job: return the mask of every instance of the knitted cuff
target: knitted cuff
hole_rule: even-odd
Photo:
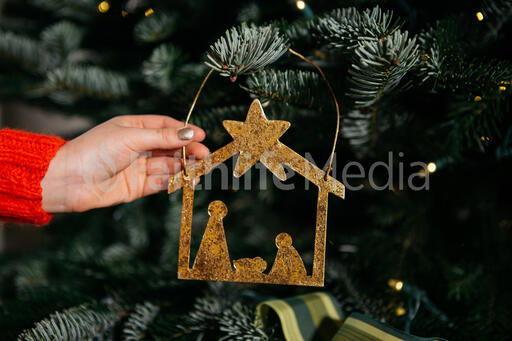
[[[66,142],[62,138],[35,134],[9,129],[0,129],[0,220],[6,220],[23,223],[30,223],[40,225],[48,223],[51,219],[52,215],[44,211],[42,207],[42,193],[41,182],[47,171],[50,163],[61,146]]]

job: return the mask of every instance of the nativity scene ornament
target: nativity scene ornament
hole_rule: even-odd
[[[251,105],[245,122],[227,120],[222,123],[234,140],[201,161],[187,166],[182,172],[176,174],[170,178],[168,192],[170,193],[183,188],[183,201],[179,245],[178,278],[183,279],[295,285],[312,286],[324,286],[324,280],[328,195],[331,193],[343,199],[345,186],[278,140],[290,126],[290,122],[277,120],[267,120],[259,100],[255,99]],[[239,259],[231,261],[225,234],[223,219],[228,213],[228,209],[222,201],[217,200],[210,203],[208,209],[209,219],[199,249],[192,265],[190,260],[192,219],[194,200],[194,178],[205,175],[219,164],[240,153],[234,171],[234,177],[240,177],[259,161],[283,182],[286,178],[283,163],[317,186],[318,190],[313,266],[311,271],[307,271],[299,253],[293,246],[292,237],[286,233],[281,233],[276,236],[276,257],[269,271],[266,261],[260,257]]]

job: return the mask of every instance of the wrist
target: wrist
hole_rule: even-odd
[[[66,145],[63,145],[57,152],[55,156],[51,161],[44,177],[41,182],[42,194],[42,209],[48,213],[56,213],[69,212],[70,210],[68,196],[69,187],[68,178],[66,170],[67,169],[66,160]]]

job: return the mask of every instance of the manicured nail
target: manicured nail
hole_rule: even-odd
[[[188,127],[185,127],[178,129],[177,134],[179,139],[182,140],[191,140],[194,136],[194,131],[192,128]]]

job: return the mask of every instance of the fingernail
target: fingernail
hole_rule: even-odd
[[[194,131],[192,128],[188,127],[185,127],[178,129],[177,134],[179,139],[182,140],[191,140],[194,136]]]

